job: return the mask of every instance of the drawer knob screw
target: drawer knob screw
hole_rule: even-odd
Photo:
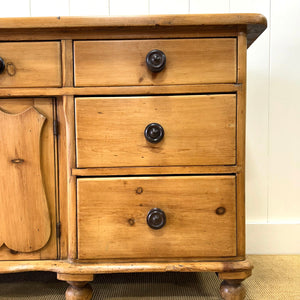
[[[166,55],[161,50],[155,49],[149,52],[146,57],[146,63],[149,70],[153,72],[159,72],[163,70],[166,64]]]
[[[226,210],[224,207],[218,207],[216,210],[216,214],[218,215],[222,215],[225,214]]]
[[[164,135],[164,130],[162,126],[160,124],[156,123],[152,123],[148,125],[147,125],[144,132],[145,137],[148,142],[152,143],[156,143],[160,142],[163,139]]]
[[[163,227],[166,223],[166,217],[165,212],[158,208],[153,208],[148,212],[147,219],[147,223],[150,228],[157,230]]]
[[[3,59],[3,58],[0,57],[0,74],[4,72],[5,68],[5,63]]]
[[[138,187],[136,190],[137,195],[138,194],[142,194],[143,192],[143,188],[142,187]]]

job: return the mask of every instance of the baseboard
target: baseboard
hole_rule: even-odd
[[[246,248],[247,254],[300,254],[300,224],[246,224]]]

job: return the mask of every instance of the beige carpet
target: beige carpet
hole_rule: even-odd
[[[141,274],[120,274],[98,275],[93,283],[94,295],[93,299],[114,300],[173,300],[220,299],[218,290],[220,282],[214,273],[145,273]],[[247,300],[300,300],[300,256],[249,256],[255,267],[253,275],[244,282],[247,289]],[[67,286],[64,282],[57,282],[55,274],[44,272],[37,273],[28,273],[0,275],[0,300],[8,299],[13,300],[33,299],[38,300],[64,300],[64,292]]]

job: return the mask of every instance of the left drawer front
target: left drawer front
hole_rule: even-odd
[[[5,66],[4,70],[0,75],[0,87],[56,87],[61,86],[61,57],[60,42],[19,42],[17,43],[0,43],[0,56],[4,62]]]
[[[93,179],[78,179],[78,259],[125,258],[167,258],[217,257],[236,256],[236,222],[235,189],[235,176],[168,176],[164,177],[109,178]],[[159,208],[166,214],[166,224],[160,229],[152,229],[147,223],[147,218],[149,211],[154,208]]]

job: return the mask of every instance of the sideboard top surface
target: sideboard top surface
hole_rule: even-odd
[[[249,14],[243,13],[241,14],[207,14],[173,15],[150,15],[146,16],[100,17],[34,17],[12,18],[0,18],[0,31],[11,29],[32,29],[36,28],[43,29],[61,29],[65,31],[78,28],[96,28],[105,30],[106,28],[117,27],[121,29],[132,28],[139,28],[143,27],[154,28],[183,27],[187,26],[206,27],[216,27],[223,26],[227,27],[238,26],[243,26],[246,28],[248,44],[248,48],[267,27],[267,20],[262,14]]]

